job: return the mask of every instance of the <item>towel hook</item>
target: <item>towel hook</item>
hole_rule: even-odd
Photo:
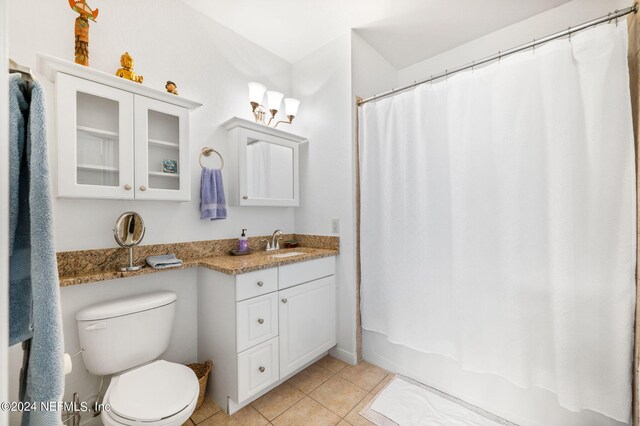
[[[212,148],[208,147],[203,147],[199,156],[199,163],[202,168],[206,167],[202,164],[202,158],[203,156],[208,157],[213,153],[217,154],[220,159],[221,163],[220,171],[224,168],[224,160],[222,156],[219,152]]]

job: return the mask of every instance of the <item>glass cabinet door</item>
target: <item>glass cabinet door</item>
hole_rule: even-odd
[[[56,81],[56,92],[58,135],[58,197],[134,199],[133,184],[133,95],[127,92],[64,74],[58,73]]]
[[[188,201],[190,197],[190,188],[188,165],[188,111],[184,108],[140,96],[136,96],[134,100],[135,106],[136,170],[136,199],[171,200]]]

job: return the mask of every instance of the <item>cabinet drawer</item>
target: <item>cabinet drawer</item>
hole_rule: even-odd
[[[276,292],[239,302],[236,307],[237,327],[237,351],[238,353],[258,344],[266,341],[278,335],[278,294]]]
[[[278,276],[278,272],[277,268],[272,268],[270,269],[260,270],[243,274],[236,275],[236,301],[240,301],[277,290]]]
[[[299,284],[307,282],[335,274],[335,258],[333,256],[302,262],[281,266],[279,268],[279,289],[284,289]]]
[[[238,355],[238,395],[237,402],[241,403],[248,398],[279,380],[278,345],[278,337],[255,347],[247,350]]]

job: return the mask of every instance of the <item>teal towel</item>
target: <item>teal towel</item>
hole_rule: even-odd
[[[9,242],[10,264],[9,307],[9,346],[30,339],[32,335],[31,325],[32,303],[30,254],[31,250],[29,196],[29,172],[27,162],[27,132],[26,128],[29,112],[28,89],[21,81],[19,76],[13,75],[10,80],[10,88],[9,105],[10,109],[9,126],[10,141],[9,146],[9,175],[10,179],[9,208]]]
[[[19,75],[11,75],[10,80],[10,234],[10,327],[12,344],[31,336],[26,377],[25,399],[30,402],[55,404],[61,401],[64,389],[62,324],[57,264],[54,246],[52,204],[48,163],[45,105],[44,95],[41,86],[36,82],[32,85],[23,82]],[[60,412],[39,410],[23,413],[22,425],[59,425],[61,421]]]

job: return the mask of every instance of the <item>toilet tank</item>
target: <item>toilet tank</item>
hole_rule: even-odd
[[[97,304],[84,308],[76,314],[80,345],[84,350],[82,354],[86,369],[91,373],[98,376],[114,374],[127,370],[158,358],[169,346],[175,311],[176,294],[168,291],[158,291],[114,300]]]

